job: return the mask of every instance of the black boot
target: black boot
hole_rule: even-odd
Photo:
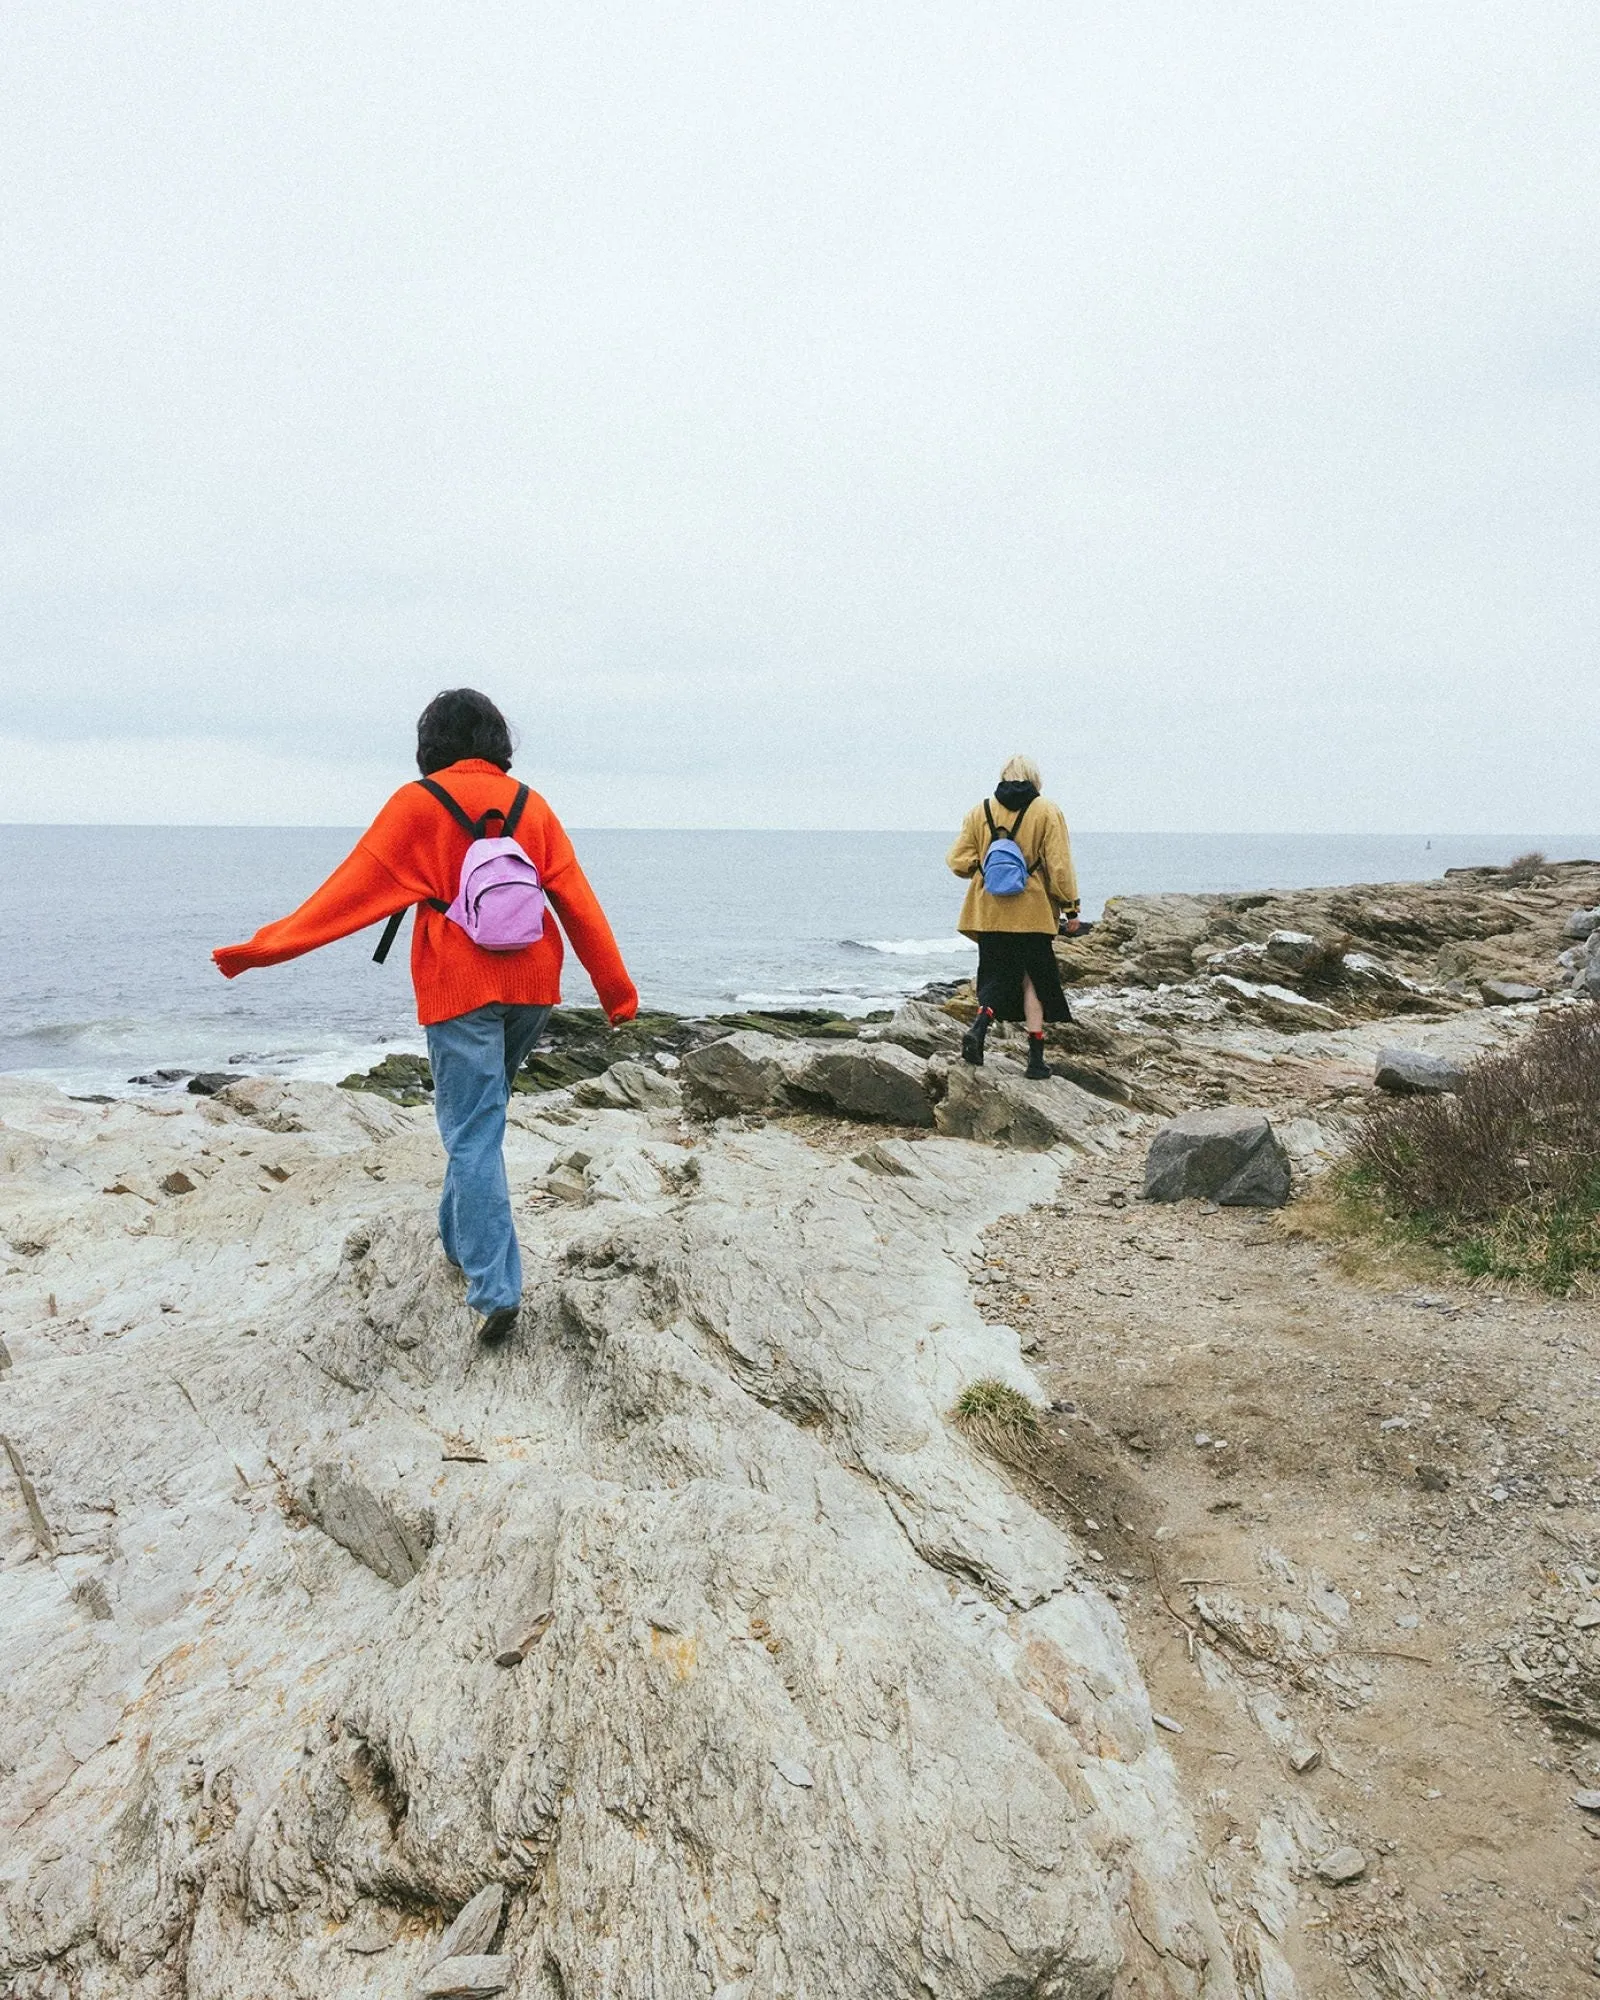
[[[985,1058],[985,1038],[994,1018],[992,1010],[985,1008],[980,1010],[974,1021],[964,1033],[961,1042],[961,1053],[964,1060],[971,1066],[983,1066]]]
[[[1030,1034],[1028,1059],[1024,1074],[1026,1078],[1036,1080],[1048,1079],[1052,1073],[1045,1060],[1044,1045],[1044,1038],[1042,1034]]]
[[[485,1316],[479,1325],[478,1334],[480,1341],[486,1345],[497,1345],[506,1339],[517,1329],[521,1309],[515,1305],[495,1309]]]

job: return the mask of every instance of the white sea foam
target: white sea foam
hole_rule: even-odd
[[[106,1046],[98,1046],[97,1030],[121,1029],[122,1023],[88,1023],[71,1033],[73,1061],[23,1066],[12,1072],[25,1080],[49,1084],[69,1095],[133,1096],[183,1094],[190,1074],[223,1071],[338,1084],[346,1075],[368,1069],[391,1053],[426,1053],[421,1033],[368,1039],[331,1032],[320,1046],[240,1051],[236,1038],[186,1030],[175,1024],[138,1024],[145,1032],[133,1036],[105,1035]],[[155,1074],[163,1068],[172,1071],[171,1077],[160,1081]]]
[[[976,953],[977,947],[970,939],[960,936],[926,939],[874,940],[846,939],[844,944],[853,949],[897,956],[926,958],[948,955]]]

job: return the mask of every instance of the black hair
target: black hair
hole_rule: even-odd
[[[426,706],[418,720],[416,762],[423,777],[466,759],[482,759],[509,770],[513,752],[511,731],[502,713],[487,696],[469,687],[442,691]]]

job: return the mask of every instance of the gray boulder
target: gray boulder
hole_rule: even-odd
[[[935,1124],[941,1134],[1029,1150],[1045,1150],[1067,1144],[1081,1150],[1108,1150],[1127,1121],[1127,1112],[1060,1077],[1042,1081],[1026,1081],[1019,1066],[993,1055],[981,1069],[957,1060],[946,1067],[943,1094],[935,1107]]]
[[[917,1055],[928,1057],[942,1053],[955,1053],[958,1048],[963,1024],[941,1008],[923,1001],[909,1000],[901,1005],[892,1019],[877,1032],[878,1042],[897,1044]]]
[[[1438,1094],[1458,1092],[1465,1081],[1466,1073],[1462,1066],[1447,1058],[1412,1049],[1397,1047],[1381,1051],[1376,1062],[1375,1081],[1379,1088],[1394,1094]]]
[[[1590,909],[1580,909],[1571,913],[1563,925],[1563,934],[1567,937],[1581,942],[1590,938],[1600,927],[1600,907]]]
[[[1589,937],[1585,958],[1573,981],[1573,991],[1600,1002],[1600,928]]]
[[[1480,994],[1486,1006],[1509,1006],[1535,1001],[1544,997],[1544,989],[1524,982],[1506,979],[1487,979],[1480,983]]]
[[[684,1054],[677,1073],[685,1110],[692,1116],[708,1119],[791,1107],[789,1084],[793,1073],[803,1064],[806,1051],[797,1052],[795,1043],[750,1030],[742,1030]]]
[[[612,1065],[601,1076],[585,1079],[573,1087],[573,1102],[586,1107],[646,1110],[676,1108],[681,1100],[678,1085],[652,1066],[631,1060],[624,1060]]]
[[[686,1053],[676,1074],[686,1112],[703,1119],[825,1106],[843,1116],[922,1127],[933,1125],[933,1089],[925,1060],[893,1042],[807,1043],[743,1030]]]
[[[793,1075],[789,1087],[798,1095],[818,1099],[843,1116],[913,1126],[931,1127],[934,1123],[934,1108],[926,1061],[896,1043],[846,1044],[821,1050]]]
[[[1229,1107],[1189,1112],[1163,1127],[1155,1136],[1147,1157],[1144,1198],[1159,1202],[1202,1196],[1225,1205],[1264,1207],[1281,1206],[1288,1200],[1291,1180],[1289,1158],[1264,1112]]]

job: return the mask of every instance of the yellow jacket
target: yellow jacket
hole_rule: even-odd
[[[991,839],[984,811],[986,803],[998,833],[1008,834],[1017,817],[992,798],[969,810],[946,862],[954,874],[970,881],[957,928],[970,938],[984,932],[1056,933],[1060,914],[1077,915],[1079,896],[1068,830],[1061,808],[1047,799],[1036,798],[1024,815],[1016,840],[1031,870],[1027,887],[1018,896],[993,897],[982,887],[981,864]]]

